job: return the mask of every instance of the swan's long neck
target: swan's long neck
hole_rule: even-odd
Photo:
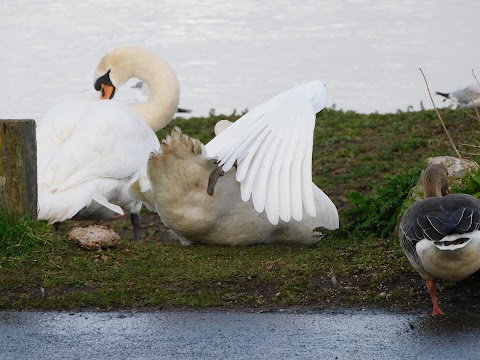
[[[150,92],[149,98],[146,102],[138,103],[133,105],[134,109],[139,113],[155,132],[160,130],[166,126],[172,119],[178,108],[180,88],[178,80],[175,73],[168,63],[157,57],[147,53],[141,57],[134,67],[132,77],[136,77],[142,80],[148,85]]]

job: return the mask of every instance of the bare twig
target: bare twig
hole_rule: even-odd
[[[471,114],[462,107],[458,106],[457,108],[461,110],[467,115],[472,118],[472,119],[479,120],[479,119]]]
[[[477,117],[480,122],[480,116],[477,108],[470,94],[470,97],[474,106],[477,116]],[[480,84],[475,74],[474,69],[472,69],[472,74],[476,81],[479,86],[480,86]]]
[[[470,175],[472,175],[470,170],[466,165],[465,161],[464,161],[451,137],[449,132],[445,125],[445,124],[436,106],[432,97],[426,77],[421,68],[419,68],[420,71],[424,79],[430,99],[432,103],[436,113],[449,140],[451,145],[456,153],[458,157],[461,161],[464,167],[468,171]]]
[[[463,143],[458,143],[459,151],[461,153],[467,153],[464,151],[460,150],[460,147],[467,147],[480,148],[480,145],[467,144]],[[450,144],[450,142],[449,141],[439,140],[432,140],[429,142],[433,144],[433,143]]]
[[[445,140],[431,139],[429,139],[429,143],[431,144],[435,143],[450,144],[450,142]],[[480,148],[480,145],[475,145],[462,143],[458,143],[458,146],[465,146],[476,147]]]
[[[480,86],[480,84],[475,74],[474,69],[472,69],[472,74],[476,81],[479,86]]]
[[[462,146],[471,147],[480,148],[480,145],[467,144],[463,143],[460,143],[457,145]]]
[[[459,108],[466,114],[470,117],[480,122],[480,117],[478,109],[475,104],[472,97],[470,92],[468,92],[469,96],[471,100],[476,113],[477,117],[476,117],[472,115],[463,108],[459,106],[458,108]],[[480,87],[480,83],[478,83],[478,79],[476,77],[473,69],[472,68],[472,73],[474,77],[479,85]]]
[[[465,155],[472,156],[480,156],[480,153],[473,153],[465,151],[461,151],[459,152]]]
[[[472,96],[470,91],[467,90],[469,97],[472,103],[473,107],[475,110],[477,116],[477,120],[480,121],[480,115]]]

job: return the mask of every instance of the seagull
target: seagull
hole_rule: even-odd
[[[480,84],[473,84],[468,86],[449,93],[440,92],[436,92],[436,94],[441,96],[445,98],[444,100],[451,100],[455,104],[462,108],[472,108],[480,106]]]

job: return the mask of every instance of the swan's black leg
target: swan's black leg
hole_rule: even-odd
[[[54,231],[56,235],[59,235],[60,231],[60,224],[62,223],[58,222],[56,222],[52,225],[54,226]]]
[[[139,241],[140,236],[140,232],[141,218],[139,214],[130,213],[131,221],[131,222],[133,226],[133,234],[134,232],[133,241],[135,242]]]
[[[223,169],[219,166],[217,166],[211,173],[209,176],[209,180],[207,188],[207,194],[211,196],[213,196],[215,186],[219,178],[224,175],[224,173]]]

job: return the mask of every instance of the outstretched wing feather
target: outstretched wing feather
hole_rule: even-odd
[[[217,160],[224,171],[228,171],[237,161],[237,179],[241,184],[241,198],[247,202],[252,196],[254,208],[259,212],[265,211],[270,222],[276,224],[280,218],[286,222],[293,218],[301,221],[304,209],[310,216],[315,216],[316,211],[312,185],[312,166],[313,132],[315,124],[315,113],[309,98],[304,93],[292,91],[284,93],[258,107],[235,122],[206,145],[207,156]]]

